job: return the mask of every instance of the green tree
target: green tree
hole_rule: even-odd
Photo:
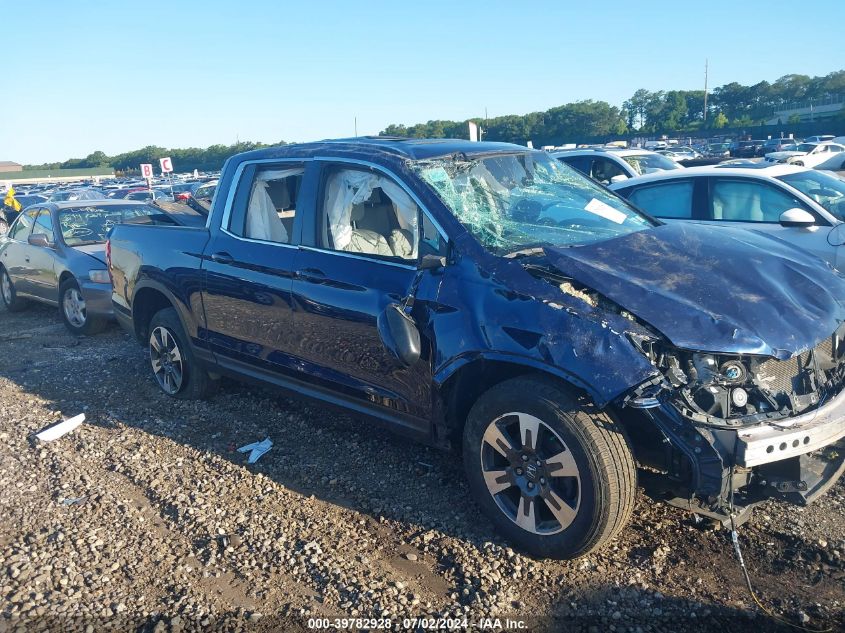
[[[712,128],[717,129],[721,129],[727,126],[728,122],[728,118],[724,113],[720,111],[712,120]]]

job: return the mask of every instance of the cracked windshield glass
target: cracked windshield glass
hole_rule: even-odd
[[[470,160],[453,157],[419,163],[416,168],[418,173],[462,223],[488,250],[498,255],[514,255],[546,246],[578,246],[613,238],[648,228],[654,224],[621,200],[570,168],[538,152],[522,152]]]

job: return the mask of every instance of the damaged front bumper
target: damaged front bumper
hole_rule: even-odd
[[[837,482],[845,470],[845,389],[832,399],[813,410],[797,416],[741,428],[725,428],[693,423],[668,402],[635,412],[650,420],[659,434],[659,454],[645,458],[646,465],[655,467],[663,473],[644,477],[647,488],[650,478],[660,497],[671,504],[725,523],[730,520],[732,508],[735,523],[740,524],[747,519],[753,506],[767,499],[774,498],[800,505],[811,503]]]

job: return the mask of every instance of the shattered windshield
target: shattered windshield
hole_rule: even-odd
[[[621,156],[621,158],[633,168],[638,175],[642,175],[664,170],[680,169],[679,165],[670,159],[660,154],[653,153],[647,154],[637,154]],[[678,151],[674,149],[671,151]]]
[[[653,224],[620,199],[575,170],[541,152],[524,152],[473,159],[454,157],[416,162],[414,169],[462,223],[488,250],[498,255],[506,255],[544,246],[577,246],[605,240],[648,228]]]

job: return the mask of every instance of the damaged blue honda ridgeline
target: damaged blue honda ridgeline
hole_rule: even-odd
[[[845,280],[825,263],[778,240],[748,231],[661,224],[546,154],[506,144],[367,138],[278,147],[239,155],[227,161],[205,228],[117,226],[109,244],[115,315],[149,347],[151,372],[163,391],[174,397],[207,397],[220,374],[256,379],[366,415],[439,446],[461,445],[469,484],[476,501],[509,539],[531,553],[567,558],[587,553],[615,536],[631,518],[638,476],[654,496],[714,519],[742,521],[757,502],[773,497],[799,504],[811,502],[839,479],[845,459],[839,443],[845,432]]]

